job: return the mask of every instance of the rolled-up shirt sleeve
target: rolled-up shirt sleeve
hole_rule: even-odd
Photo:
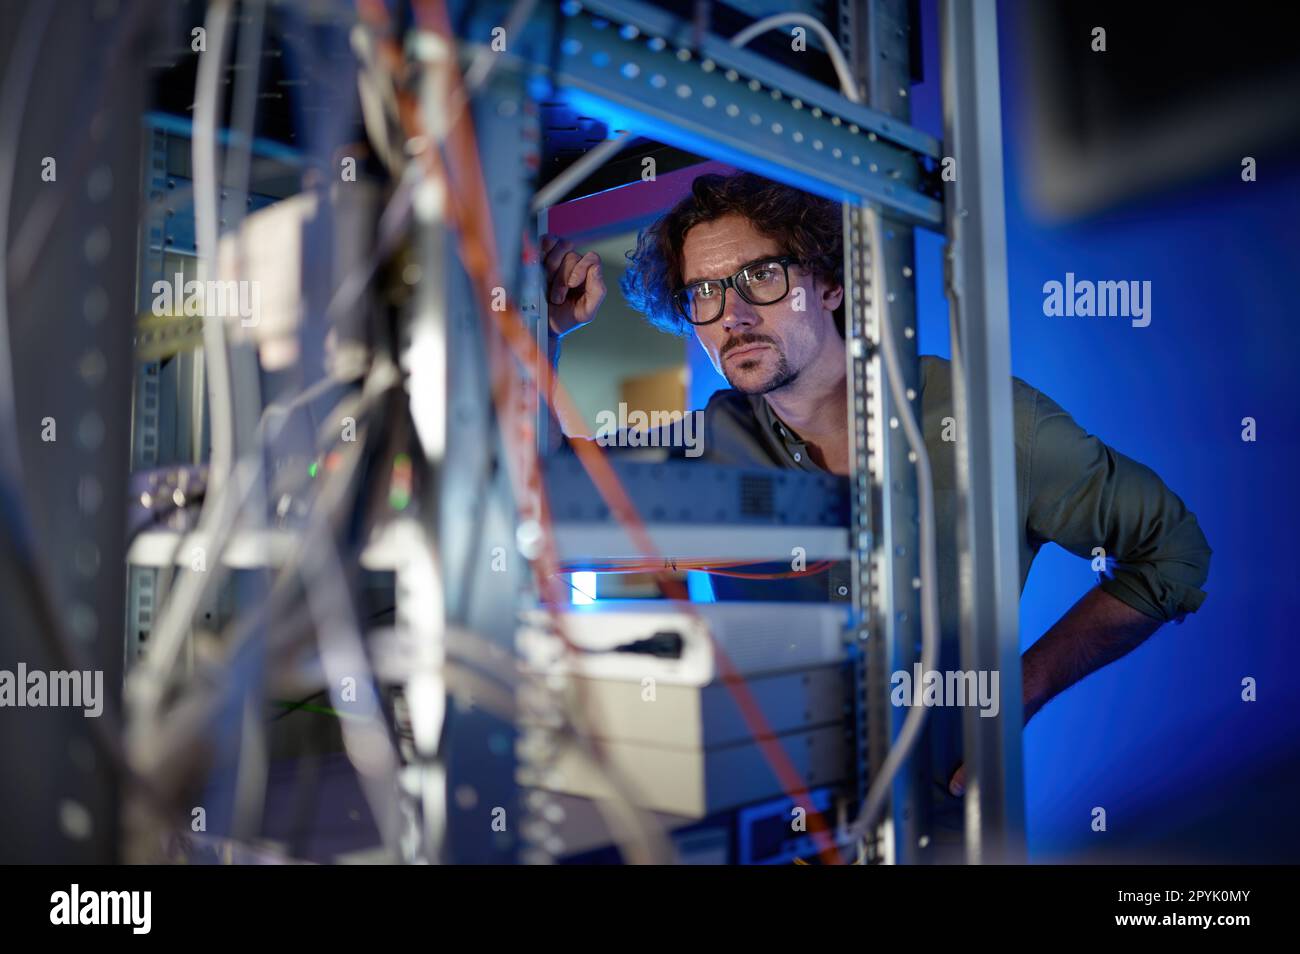
[[[1094,560],[1098,546],[1105,551],[1107,570],[1102,574],[1101,589],[1140,612],[1163,621],[1179,619],[1202,606],[1212,550],[1195,517],[1152,469],[1120,453],[1084,430],[1061,407],[1045,395],[1031,388],[1034,405],[1032,447],[1027,478],[1027,528],[1031,541],[1053,541],[1075,555]]]

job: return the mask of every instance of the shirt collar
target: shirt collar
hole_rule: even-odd
[[[786,463],[794,468],[812,471],[822,471],[812,460],[805,441],[779,419],[766,399],[761,395],[748,395],[752,407],[761,430],[766,438],[774,447],[779,448]]]

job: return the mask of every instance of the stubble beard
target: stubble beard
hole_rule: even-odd
[[[746,365],[756,366],[762,359],[762,355],[740,361],[734,370],[728,366],[725,376],[733,388],[742,393],[753,395],[762,395],[786,386],[796,379],[798,372],[792,369],[784,352],[774,345],[769,345],[776,356],[776,365],[768,375],[757,382],[738,380],[742,375],[748,376]]]

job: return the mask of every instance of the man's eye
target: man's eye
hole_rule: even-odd
[[[701,283],[696,286],[695,291],[695,297],[705,298],[712,297],[716,292],[717,285],[711,283]]]
[[[758,282],[764,282],[770,280],[773,274],[773,270],[768,266],[761,266],[753,270],[750,273],[751,280]]]

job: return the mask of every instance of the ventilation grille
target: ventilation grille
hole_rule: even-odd
[[[774,487],[772,478],[760,475],[744,475],[741,479],[740,507],[742,516],[769,518],[774,514]]]

